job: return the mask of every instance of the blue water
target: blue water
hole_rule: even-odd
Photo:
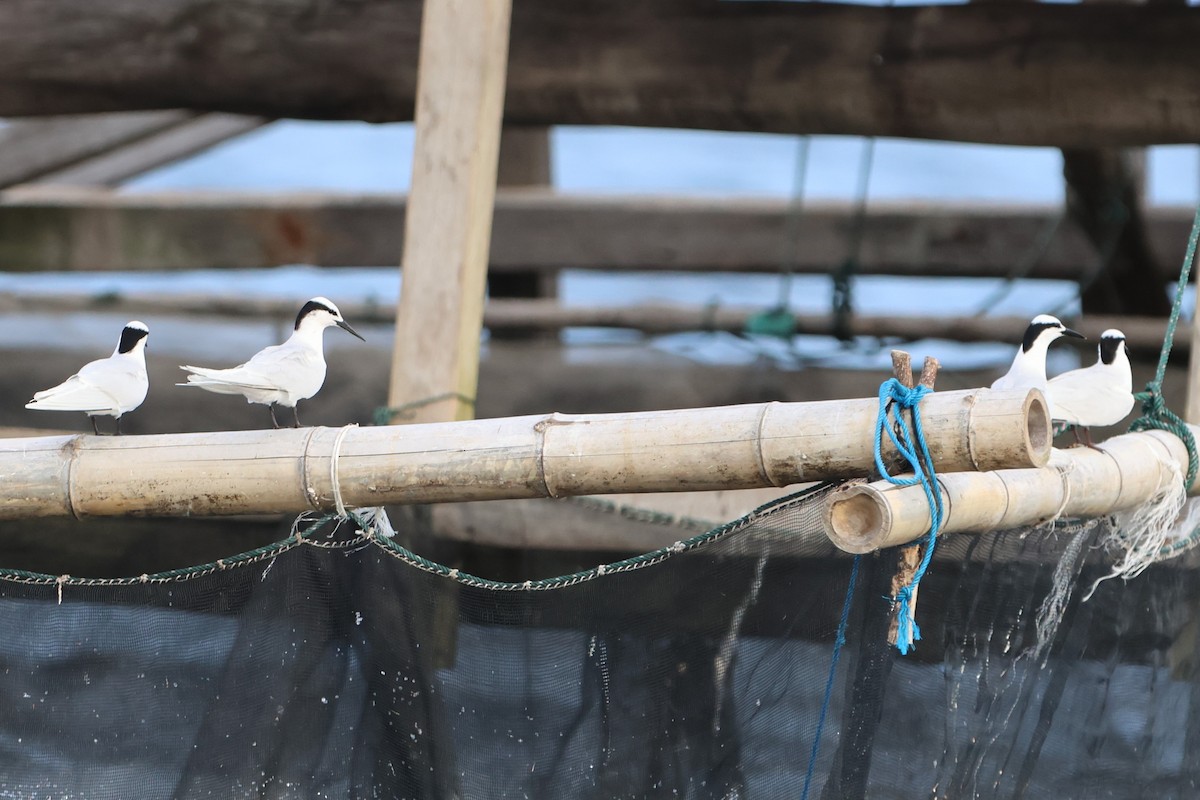
[[[623,128],[561,127],[552,131],[553,182],[560,192],[735,196],[801,197],[805,200],[853,200],[861,182],[865,140],[853,137],[811,137],[803,171],[797,169],[802,140],[795,136]],[[411,177],[413,125],[281,121],[130,181],[125,191],[189,190],[274,191],[406,191]],[[866,186],[869,202],[1063,203],[1062,160],[1057,150],[886,139],[877,140]],[[393,303],[399,292],[399,279],[394,269],[321,270],[299,266],[288,269],[147,274],[0,274],[0,289],[147,292],[205,292],[303,299],[315,295]],[[628,304],[651,301],[772,307],[784,291],[778,276],[720,275],[628,275],[567,272],[560,277],[560,296],[566,304]],[[709,334],[656,337],[652,347],[704,361],[739,362],[767,357],[785,367],[827,359],[869,367],[886,366],[886,354],[867,343],[855,353],[821,337],[803,337],[792,345]],[[854,308],[865,313],[977,314],[1000,281],[873,277],[855,281]],[[1150,203],[1193,205],[1200,199],[1200,160],[1195,146],[1151,147],[1147,165],[1147,190]],[[17,344],[68,344],[122,322],[92,314],[68,323],[31,314],[0,319],[0,339]],[[182,352],[222,349],[234,342],[267,344],[279,334],[278,324],[228,324],[224,332],[196,341],[193,321],[164,319],[154,325],[156,346]],[[1021,281],[1001,302],[989,305],[989,313],[1028,316],[1051,309],[1076,310],[1072,283]],[[924,342],[914,352],[936,352],[949,368],[998,364],[1010,357],[1010,346]],[[784,296],[798,313],[829,310],[832,286],[825,276],[797,276]],[[621,345],[640,341],[635,335],[609,331],[571,331],[566,340],[579,345]],[[1076,363],[1073,353],[1062,352],[1060,369]],[[998,339],[1014,341],[1020,331],[997,331]],[[391,342],[386,333],[374,340]]]

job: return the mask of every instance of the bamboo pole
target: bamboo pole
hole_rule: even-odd
[[[0,440],[0,517],[289,513],[336,508],[336,494],[348,506],[566,496],[631,492],[692,491],[775,486],[872,473],[876,398],[805,403],[772,403],[700,409],[600,415],[546,415],[398,426],[300,429],[113,437],[84,435]],[[1045,464],[1050,448],[1049,420],[1041,393],[982,390],[931,394],[921,404],[926,435],[934,458],[949,468],[964,470]],[[887,449],[884,457],[895,464],[899,456]]]
[[[980,533],[1038,524],[1059,517],[1097,517],[1137,507],[1151,500],[1167,480],[1179,480],[1179,473],[1166,464],[1186,466],[1188,457],[1184,444],[1175,435],[1155,430],[1115,436],[1094,449],[1081,447],[1054,451],[1047,467],[1035,469],[1006,469],[990,472],[961,472],[949,469],[937,475],[944,503],[943,533]],[[850,553],[863,553],[914,541],[927,533],[931,524],[927,500],[921,485],[903,487],[880,481],[844,487],[828,497],[823,517],[826,533],[836,546]],[[1200,479],[1188,489],[1190,494],[1200,493]],[[1200,427],[1191,426],[1193,433],[1200,436]]]

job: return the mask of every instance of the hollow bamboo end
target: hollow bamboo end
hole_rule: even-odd
[[[1039,468],[1044,467],[1049,461],[1052,450],[1053,436],[1051,416],[1046,398],[1039,389],[1031,389],[1027,394],[1023,408],[1026,422],[1025,446],[1032,466]]]
[[[856,554],[869,553],[887,545],[886,532],[890,527],[891,510],[889,506],[881,500],[877,492],[869,491],[868,486],[858,485],[844,488],[833,495],[827,503],[823,520],[826,534],[834,545],[845,552]]]

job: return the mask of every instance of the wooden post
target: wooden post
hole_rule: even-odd
[[[1200,425],[1200,356],[1197,352],[1197,347],[1200,347],[1200,326],[1195,324],[1195,314],[1193,314],[1193,323],[1191,329],[1191,351],[1189,357],[1188,379],[1184,420],[1188,423],[1194,425]]]
[[[501,133],[497,187],[546,189],[552,186],[550,130],[549,126],[527,126],[505,125]],[[488,272],[488,294],[490,298],[557,298],[557,272],[531,269],[515,272]],[[548,335],[544,328],[531,326],[490,329],[492,338],[519,339]]]
[[[422,24],[416,106],[416,133],[412,185],[406,215],[401,298],[399,302],[388,405],[409,410],[406,420],[425,422],[473,418],[488,256],[489,252],[505,82],[511,0],[426,0]]]

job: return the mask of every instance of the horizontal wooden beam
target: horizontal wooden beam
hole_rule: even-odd
[[[867,475],[875,468],[875,397],[810,403],[778,403],[623,414],[550,415],[374,427],[319,428],[117,437],[77,436],[0,440],[0,519],[42,516],[205,515],[297,512],[358,506],[638,492],[688,491],[783,486],[814,480]],[[1045,464],[1051,455],[1050,419],[1041,392],[979,390],[933,394],[921,401],[926,441],[934,459],[947,469],[980,470]],[[901,458],[885,440],[882,459],[895,466]]]
[[[1181,4],[983,4],[883,7],[822,3],[583,0],[524,0],[513,9],[505,120],[525,124],[594,124],[908,137],[1047,146],[1141,145],[1200,141],[1200,82],[1195,81],[1195,42],[1200,40],[1200,13]],[[409,121],[413,112],[421,2],[417,0],[360,0],[352,4],[297,0],[244,0],[233,5],[196,0],[162,0],[152,3],[41,0],[0,4],[0,117],[182,107],[260,116]]]
[[[745,306],[706,306],[654,303],[619,306],[566,306],[553,299],[490,298],[484,310],[484,327],[493,331],[520,329],[559,331],[570,328],[599,328],[634,330],[653,335],[710,331],[740,334],[748,332],[766,308]],[[77,312],[119,313],[129,316],[170,315],[292,320],[296,310],[296,301],[204,294],[185,295],[41,293],[0,291],[0,311],[72,313]],[[850,335],[888,339],[917,340],[934,338],[962,342],[1013,341],[1029,322],[1024,316],[977,316],[855,315],[848,321]],[[1114,328],[1124,331],[1131,351],[1144,356],[1159,353],[1166,330],[1166,319],[1128,316],[1089,315],[1082,318],[1063,317],[1074,328],[1096,343],[1104,330]],[[339,310],[355,324],[394,324],[396,311],[389,305],[340,300]],[[797,335],[835,336],[839,331],[831,314],[791,314],[792,330]],[[1173,352],[1181,355],[1190,351],[1192,324],[1181,320],[1174,331]]]
[[[29,187],[0,193],[0,271],[151,270],[263,267],[298,263],[331,266],[392,265],[402,246],[405,197],[385,194],[123,193],[55,187]],[[809,204],[798,217],[798,247],[788,249],[792,211],[785,199],[722,199],[561,195],[548,190],[502,189],[497,192],[490,261],[492,272],[556,271],[562,269],[645,270],[826,273],[846,260],[854,214],[845,204]],[[1037,252],[1030,277],[1073,279],[1095,268],[1099,256],[1083,234],[1072,225],[1062,224],[1043,250],[1041,244],[1060,211],[1049,207],[874,203],[868,208],[858,266],[859,274],[1006,277]],[[1192,215],[1187,208],[1156,208],[1147,213],[1148,234],[1159,258],[1170,264],[1182,260]]]

